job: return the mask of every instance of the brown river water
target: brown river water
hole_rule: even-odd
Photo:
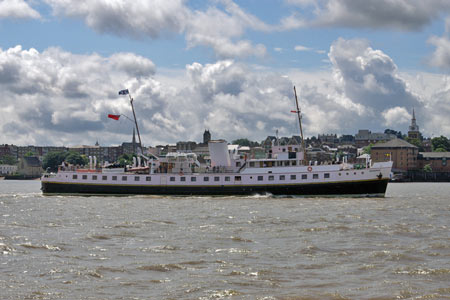
[[[40,193],[40,181],[0,181],[0,299],[287,299],[450,299],[450,183],[389,183],[386,198],[289,198],[265,196],[237,197],[169,197],[147,196],[114,197],[44,196]]]

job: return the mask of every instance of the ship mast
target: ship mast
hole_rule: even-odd
[[[137,125],[136,114],[134,111],[133,100],[133,99],[127,89],[128,95],[128,97],[130,97],[131,110],[133,111],[134,123],[136,126],[136,130],[138,133],[139,143],[139,147],[141,150],[141,155],[144,155],[144,149],[142,147],[141,136],[139,132],[139,126]]]
[[[302,128],[302,124],[301,120],[302,118],[298,100],[295,85],[294,87],[294,93],[295,97],[296,105],[297,110],[294,112],[296,112],[298,117],[299,125],[301,140],[301,145],[303,150],[304,156],[303,161],[307,161],[307,154],[305,146],[304,137]]]

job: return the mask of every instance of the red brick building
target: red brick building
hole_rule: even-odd
[[[419,153],[418,162],[418,168],[422,170],[426,165],[430,165],[431,168],[433,172],[450,172],[450,152],[421,152]]]
[[[379,143],[373,146],[371,150],[371,158],[373,162],[379,162],[393,160],[393,165],[392,172],[404,172],[412,170],[416,170],[419,168],[418,161],[419,148],[401,139],[394,139],[384,143]]]

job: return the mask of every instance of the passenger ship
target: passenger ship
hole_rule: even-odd
[[[126,168],[96,168],[95,158],[91,158],[88,169],[76,169],[72,166],[61,166],[57,173],[46,173],[41,177],[43,193],[98,194],[200,195],[243,195],[262,194],[308,196],[313,195],[339,195],[384,196],[391,173],[392,161],[372,163],[369,159],[363,164],[350,164],[345,161],[335,164],[319,164],[308,160],[304,145],[279,145],[273,144],[265,159],[250,158],[235,151],[228,151],[227,141],[221,140],[208,142],[211,161],[206,165],[200,164],[194,153],[169,153],[164,157],[155,157],[149,158],[142,155],[134,160],[133,166]],[[297,110],[292,112],[298,113],[301,134],[302,135],[300,110],[296,96]],[[133,100],[130,95],[130,100],[134,116]]]

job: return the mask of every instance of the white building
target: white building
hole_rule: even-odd
[[[18,167],[16,166],[18,165],[8,165],[0,164],[0,175],[11,175],[17,172]]]

